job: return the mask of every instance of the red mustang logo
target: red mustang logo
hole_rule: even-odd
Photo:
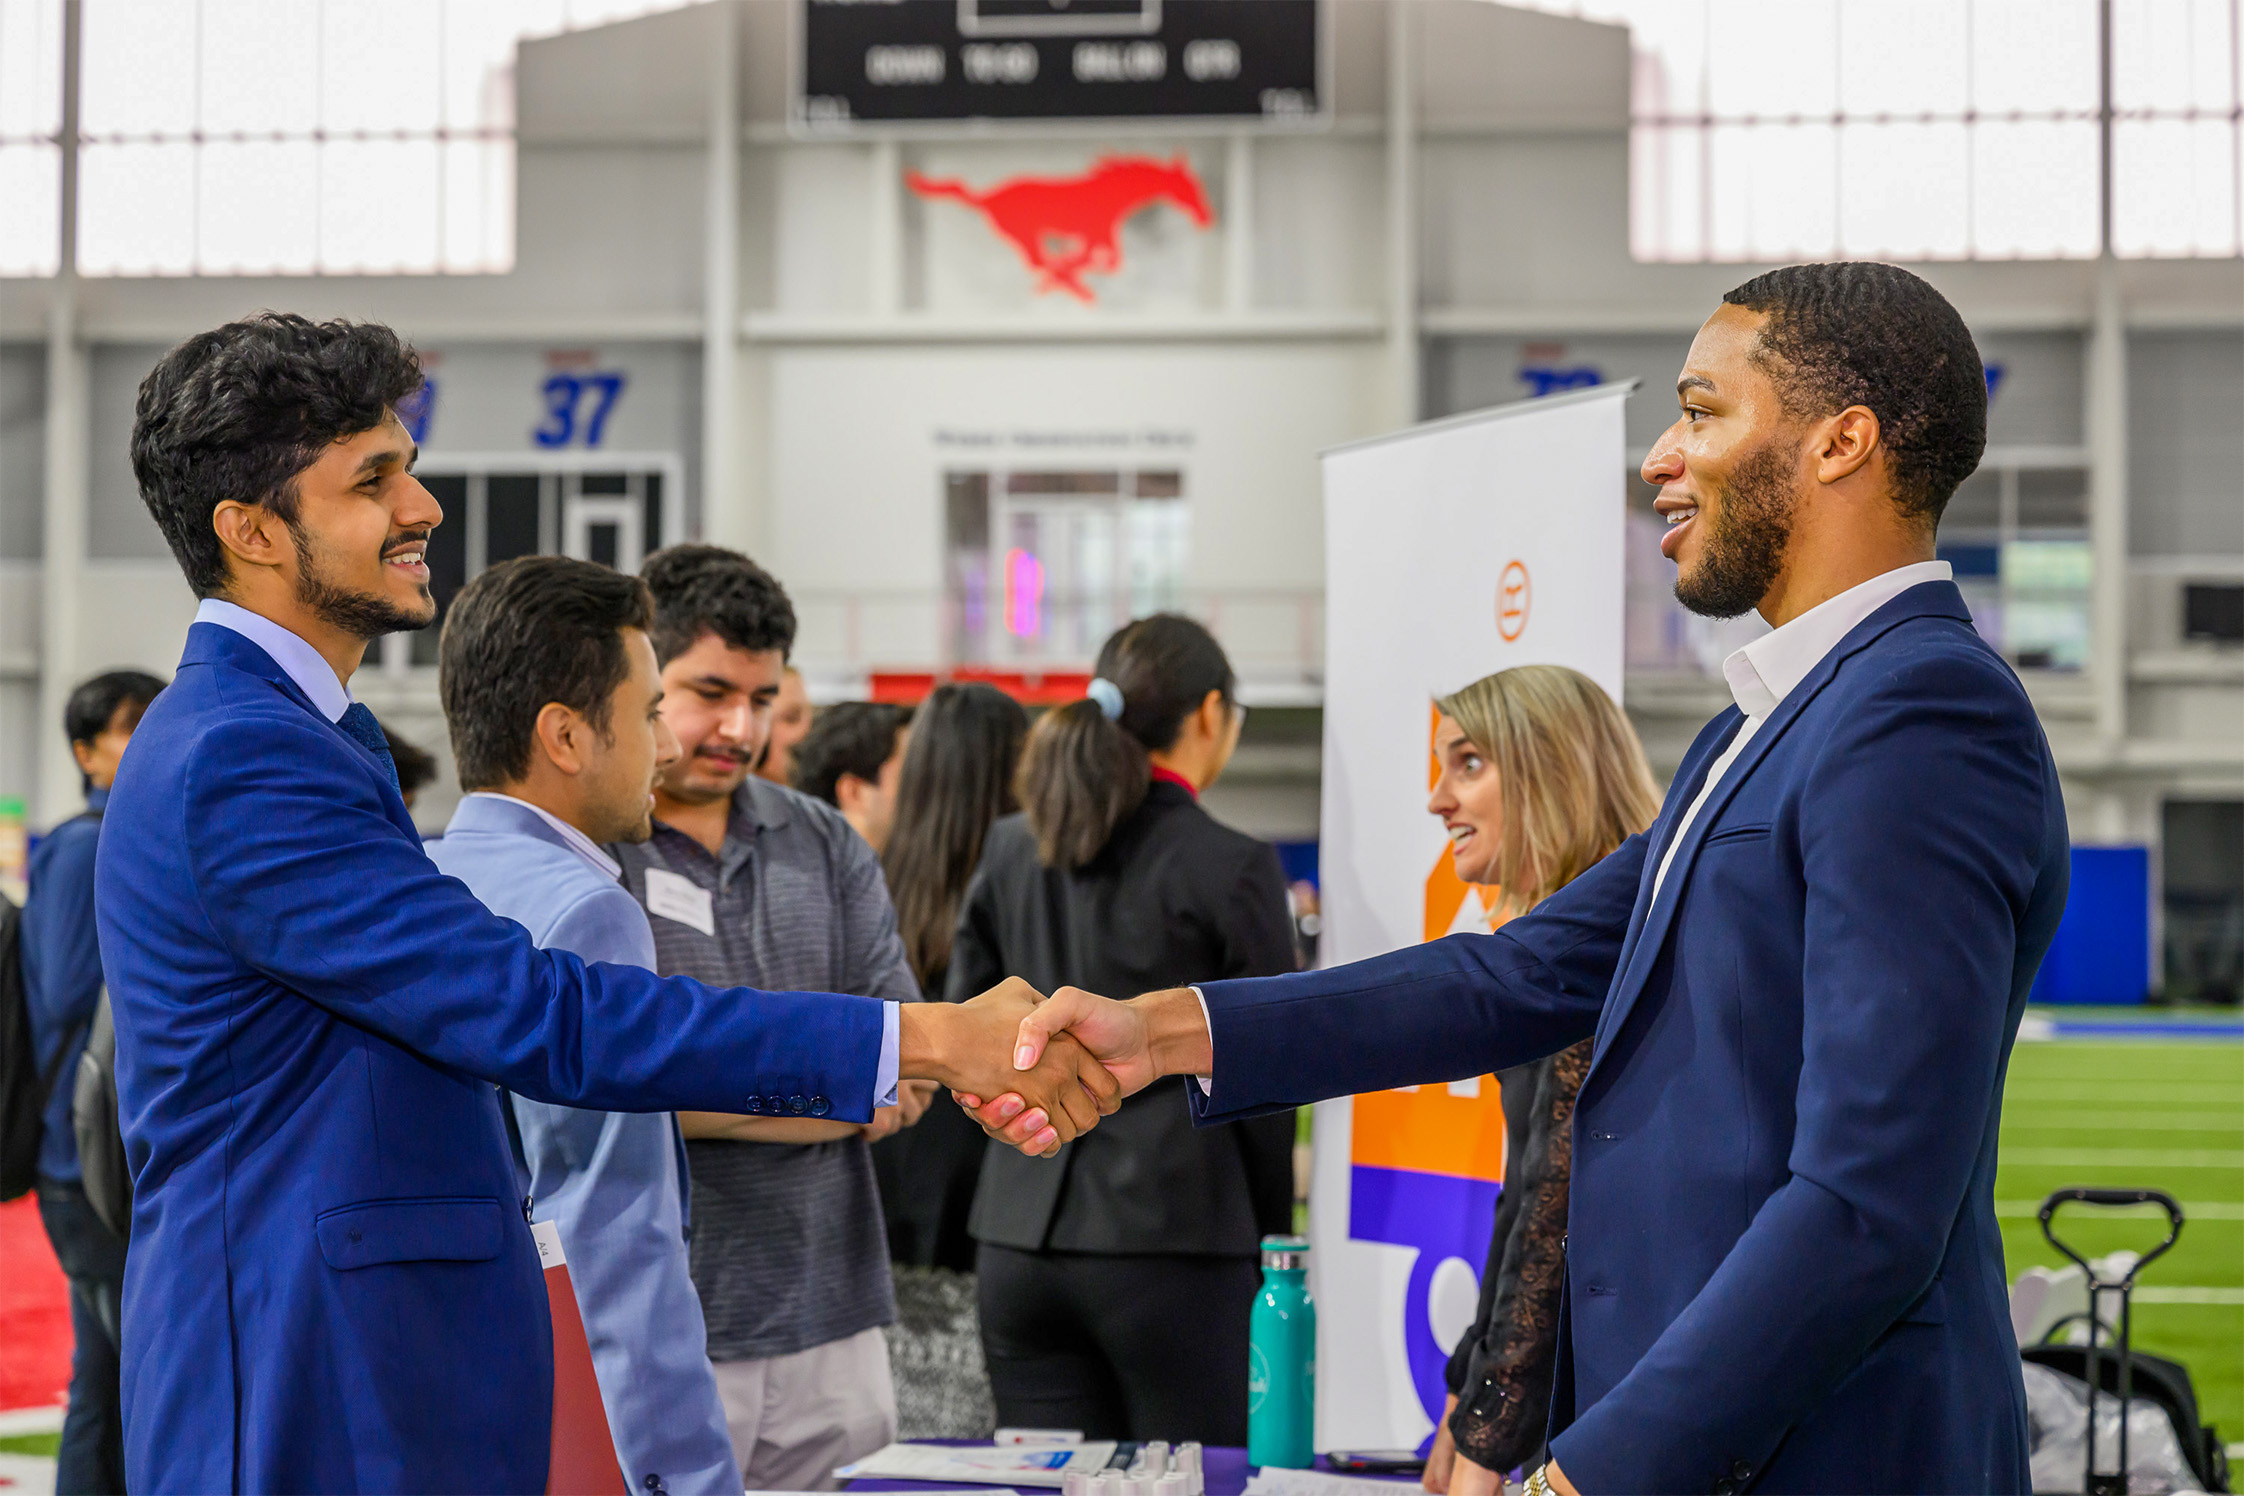
[[[1138,156],[1102,156],[1086,174],[1068,178],[1019,177],[978,194],[957,180],[936,180],[908,171],[905,179],[913,191],[926,198],[954,198],[979,210],[1001,236],[1011,242],[1038,276],[1038,291],[1062,289],[1089,303],[1096,298],[1082,278],[1086,273],[1111,274],[1120,267],[1121,253],[1117,238],[1120,225],[1140,210],[1167,200],[1204,228],[1213,220],[1200,183],[1182,155],[1169,163]]]

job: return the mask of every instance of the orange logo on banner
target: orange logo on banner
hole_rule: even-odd
[[[1360,1095],[1355,1100],[1351,1153],[1353,1164],[1502,1181],[1506,1138],[1499,1086],[1492,1075],[1439,1085],[1412,1087]],[[1497,887],[1465,883],[1457,874],[1446,846],[1438,855],[1425,885],[1424,934],[1428,941],[1470,929],[1493,929],[1508,919]],[[1429,790],[1439,778],[1440,766],[1432,745],[1440,714],[1435,708],[1429,722]]]
[[[1507,642],[1517,641],[1527,624],[1531,603],[1531,590],[1528,569],[1517,559],[1508,563],[1501,574],[1496,602],[1497,625],[1501,637]]]

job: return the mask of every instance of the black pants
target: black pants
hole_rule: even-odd
[[[41,1178],[36,1186],[42,1222],[70,1288],[74,1349],[72,1379],[58,1454],[56,1496],[108,1496],[125,1491],[120,1390],[120,1319],[126,1245],[98,1218],[80,1184]]]
[[[1253,1258],[1037,1253],[985,1244],[980,1247],[978,1272],[982,1335],[999,1425],[1080,1429],[1088,1438],[1169,1439],[1240,1447],[1246,1443],[1249,1322],[1261,1275]]]

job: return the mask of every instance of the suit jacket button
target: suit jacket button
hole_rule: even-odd
[[[810,1111],[813,1116],[824,1117],[831,1111],[831,1103],[829,1099],[821,1095],[812,1098],[810,1105]]]
[[[1717,1482],[1713,1487],[1714,1496],[1735,1496],[1737,1489],[1736,1483],[1728,1479],[1724,1479]]]
[[[804,1096],[797,1094],[788,1098],[787,1107],[790,1112],[798,1116],[806,1114],[809,1109],[809,1102]]]
[[[757,1096],[750,1096],[745,1103],[745,1111],[752,1115],[762,1113],[762,1098]]]
[[[1750,1478],[1752,1471],[1750,1463],[1742,1459],[1734,1460],[1731,1470],[1731,1474],[1734,1479],[1741,1483]]]
[[[362,1241],[361,1233],[357,1228],[348,1229],[347,1236],[348,1241],[353,1244],[358,1244]]]

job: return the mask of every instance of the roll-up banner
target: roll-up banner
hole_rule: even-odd
[[[1324,965],[1344,963],[1464,929],[1488,930],[1493,893],[1457,880],[1440,823],[1427,813],[1434,699],[1502,668],[1543,662],[1576,668],[1621,700],[1623,676],[1625,466],[1624,403],[1633,383],[1568,392],[1435,422],[1325,452],[1327,646],[1321,851]],[[1319,1449],[1424,1446],[1443,1407],[1445,1360],[1473,1319],[1504,1163],[1504,1124],[1495,1079],[1486,1077],[1329,1101],[1316,1108],[1312,1226],[1319,1333],[1316,1442]]]

